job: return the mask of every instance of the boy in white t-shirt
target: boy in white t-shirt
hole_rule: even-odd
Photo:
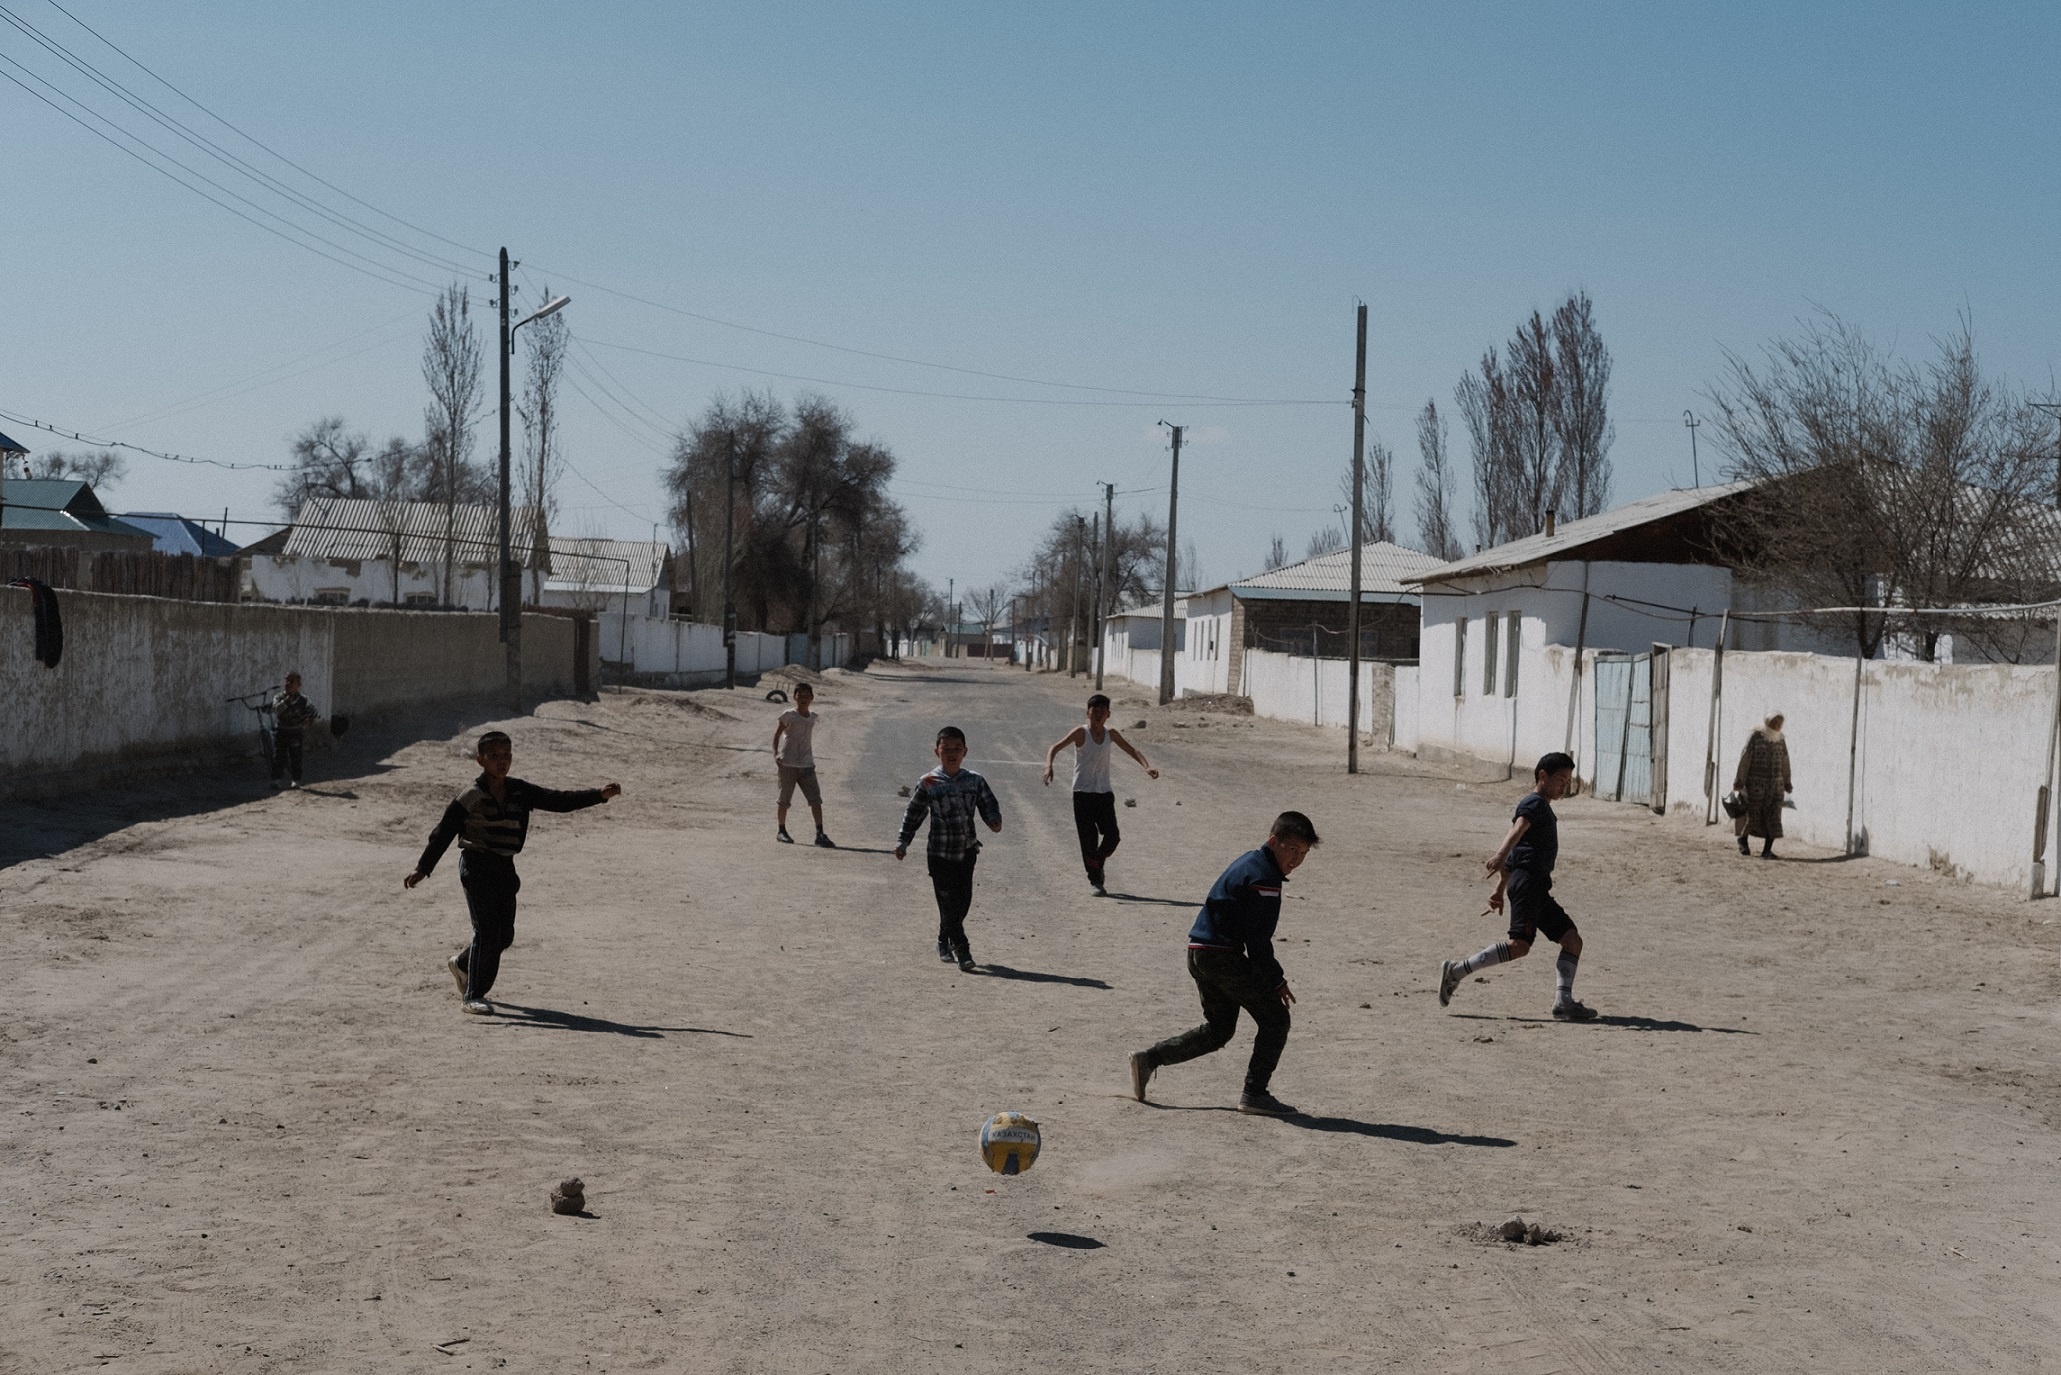
[[[786,824],[793,793],[798,786],[810,809],[816,828],[815,845],[822,848],[836,848],[824,830],[821,796],[812,749],[812,734],[819,717],[812,713],[813,688],[803,682],[795,688],[792,708],[780,714],[773,738],[773,749],[778,770],[779,784],[777,841],[794,844]]]
[[[1042,781],[1049,786],[1053,780],[1056,755],[1070,745],[1075,747],[1073,802],[1078,838],[1089,883],[1095,896],[1107,896],[1104,864],[1120,843],[1109,765],[1111,745],[1132,756],[1155,781],[1160,774],[1131,743],[1107,723],[1112,710],[1109,697],[1099,693],[1089,697],[1086,708],[1087,724],[1073,729],[1048,749]]]

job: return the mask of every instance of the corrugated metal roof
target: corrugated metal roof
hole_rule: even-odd
[[[1579,549],[1640,526],[1695,510],[1748,489],[1752,483],[1742,482],[1670,491],[1623,505],[1606,512],[1560,525],[1551,537],[1540,532],[1410,576],[1406,581],[1414,584],[1509,570],[1544,561],[1571,557]]]
[[[5,506],[3,526],[7,529],[90,532],[142,540],[152,539],[151,533],[108,515],[89,484],[75,479],[10,479],[0,486],[0,502]]]
[[[1278,597],[1300,593],[1331,594],[1320,599],[1345,599],[1350,595],[1350,549],[1311,558],[1229,584],[1234,596],[1252,594]],[[1383,598],[1416,594],[1414,579],[1441,562],[1433,556],[1389,542],[1371,542],[1361,547],[1363,596]]]
[[[123,522],[148,532],[153,538],[154,548],[165,553],[215,557],[231,556],[237,552],[237,545],[200,524],[173,513],[130,513],[122,518]]]
[[[446,512],[440,503],[315,497],[305,502],[296,517],[282,554],[332,560],[376,560],[393,558],[396,536],[400,541],[400,560],[406,564],[441,565],[446,545]],[[454,564],[493,568],[498,551],[498,511],[488,506],[458,505],[451,508]],[[511,509],[511,543],[519,560],[532,546],[533,509],[518,507]]]
[[[550,572],[545,585],[548,589],[561,591],[600,590],[642,592],[659,586],[670,549],[665,542],[616,540],[601,538],[552,538]]]
[[[0,453],[15,454],[25,454],[29,451],[5,434],[0,432]]]

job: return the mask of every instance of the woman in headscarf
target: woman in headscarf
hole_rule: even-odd
[[[1785,796],[1793,791],[1788,753],[1783,735],[1784,717],[1778,713],[1767,717],[1762,727],[1754,729],[1740,757],[1733,785],[1744,801],[1744,809],[1734,822],[1740,854],[1750,854],[1749,836],[1763,837],[1762,859],[1774,859],[1773,842],[1783,835],[1781,815]]]

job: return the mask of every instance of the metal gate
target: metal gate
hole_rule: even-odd
[[[1594,664],[1596,765],[1595,792],[1598,797],[1653,806],[1654,763],[1653,654],[1633,656],[1619,655],[1599,656]]]

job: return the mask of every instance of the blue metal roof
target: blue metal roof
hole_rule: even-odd
[[[162,552],[210,557],[234,556],[238,548],[236,544],[202,525],[175,513],[129,513],[119,518],[123,523],[144,530],[152,536],[154,549]]]

